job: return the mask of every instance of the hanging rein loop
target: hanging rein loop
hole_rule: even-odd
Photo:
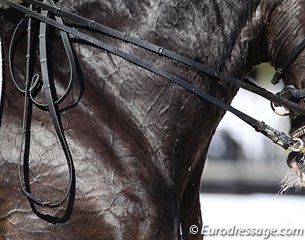
[[[75,59],[70,41],[67,33],[63,32],[60,33],[68,60],[70,69],[70,77],[68,86],[62,97],[57,98],[55,86],[53,80],[49,75],[47,55],[47,45],[46,40],[47,28],[47,24],[42,22],[39,23],[39,53],[40,59],[41,75],[32,73],[33,71],[31,64],[34,59],[33,53],[34,47],[32,24],[33,24],[31,16],[26,15],[17,25],[13,33],[9,48],[9,66],[10,72],[13,82],[20,93],[21,92],[24,96],[24,107],[22,133],[22,137],[18,165],[18,175],[19,181],[22,191],[29,201],[44,207],[54,208],[62,205],[70,196],[72,189],[75,175],[72,157],[65,136],[60,119],[60,113],[58,107],[59,104],[65,100],[71,90],[73,82],[77,79],[77,75]],[[30,156],[30,136],[32,109],[33,104],[41,109],[49,112],[51,118],[60,143],[66,159],[69,171],[69,180],[67,189],[62,199],[56,202],[46,201],[32,193],[31,190],[28,177],[24,169],[24,179],[25,185],[23,184],[21,170],[22,161],[24,166],[28,165],[28,163]],[[22,25],[27,21],[27,39],[26,62],[26,67],[25,88],[24,90],[18,85],[14,75],[13,60],[13,51],[15,47],[17,33]],[[43,88],[47,104],[40,103],[34,99]],[[48,18],[48,11],[42,9],[41,15]],[[55,17],[55,19],[58,23],[63,24],[61,17]],[[55,6],[52,0],[45,0],[48,4],[52,4]],[[33,10],[32,4],[28,9]]]

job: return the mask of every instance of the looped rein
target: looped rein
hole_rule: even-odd
[[[19,156],[18,167],[18,175],[19,181],[22,191],[31,203],[32,208],[36,204],[43,207],[54,208],[58,207],[65,203],[68,198],[70,198],[73,191],[75,180],[74,166],[72,157],[64,132],[60,118],[59,104],[64,101],[71,89],[73,83],[77,77],[75,59],[68,34],[64,32],[60,33],[67,56],[70,68],[70,80],[66,91],[60,99],[57,96],[54,82],[49,73],[47,53],[47,31],[48,25],[43,22],[39,22],[39,33],[38,46],[41,72],[41,76],[33,73],[33,68],[31,62],[34,61],[33,51],[36,43],[33,39],[32,18],[26,15],[18,24],[13,33],[9,49],[9,66],[12,79],[16,87],[24,96],[24,108],[23,117],[22,138]],[[30,137],[32,110],[34,104],[41,110],[48,111],[50,116],[66,160],[69,171],[69,177],[67,189],[62,199],[55,202],[47,200],[37,196],[31,192],[31,187],[29,181],[29,176],[25,172],[25,167],[30,159]],[[27,20],[27,36],[26,65],[25,88],[24,90],[18,85],[14,75],[13,50],[16,43],[16,36],[19,29]],[[35,100],[36,95],[43,89],[47,104],[40,103]],[[40,14],[45,17],[48,17],[48,10],[41,10]],[[25,185],[22,180],[21,167],[23,161],[23,163]],[[61,17],[56,17],[55,21],[63,25]],[[49,4],[55,6],[53,0],[43,0]],[[29,8],[32,12],[32,4]]]

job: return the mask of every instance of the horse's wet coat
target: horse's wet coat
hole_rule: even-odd
[[[70,220],[65,225],[53,225],[36,218],[19,188],[16,167],[20,146],[23,97],[19,95],[9,79],[7,50],[11,34],[16,24],[13,20],[17,14],[8,9],[3,15],[0,25],[4,52],[5,98],[0,141],[0,237],[11,239],[177,239],[180,220],[185,238],[191,225],[201,225],[199,198],[200,179],[209,142],[224,112],[209,103],[200,100],[181,89],[119,58],[85,45],[74,43],[85,86],[85,93],[78,106],[62,113],[63,124],[74,159],[77,178],[75,204]],[[129,33],[187,56],[238,77],[242,76],[258,63],[271,59],[276,66],[286,52],[298,43],[298,39],[287,42],[277,36],[281,34],[280,22],[285,20],[292,24],[304,13],[304,4],[299,1],[262,0],[258,1],[231,0],[227,1],[202,1],[190,0],[152,1],[107,0],[103,1],[59,1],[58,5],[68,10],[95,20],[116,29]],[[64,159],[56,144],[56,139],[47,114],[36,109],[34,113],[30,170],[33,192],[56,199],[64,193],[67,180],[67,171]],[[238,89],[205,77],[187,68],[121,42],[102,37],[106,41],[171,71],[201,86],[221,99],[230,102]],[[66,84],[68,70],[61,44],[55,41],[53,49],[53,70],[59,92]],[[22,78],[24,74],[24,53],[21,46],[15,58],[16,76]],[[62,216],[65,208],[60,208],[55,211],[44,209],[40,211]],[[294,15],[283,19],[279,17],[291,8],[296,9]],[[299,65],[302,57],[292,67],[300,74]],[[304,27],[298,33],[297,38],[304,35]],[[198,234],[187,239],[201,239]],[[76,88],[72,97],[78,94]],[[281,47],[283,51],[273,51]]]

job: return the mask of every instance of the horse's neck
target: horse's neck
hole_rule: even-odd
[[[76,49],[87,86],[85,95],[74,115],[70,112],[68,119],[70,131],[76,144],[90,148],[99,156],[111,152],[110,156],[125,159],[122,163],[132,161],[136,162],[144,156],[152,160],[158,170],[164,172],[168,181],[175,179],[172,175],[176,173],[173,169],[182,168],[182,173],[199,165],[207,151],[209,142],[221,118],[223,112],[212,105],[203,102],[187,93],[144,71],[104,52],[79,44]],[[252,6],[246,1],[210,1],[157,1],[147,1],[139,3],[132,1],[110,1],[77,2],[72,9],[82,15],[122,31],[131,32],[131,34],[178,52],[226,72],[239,76],[246,72],[253,64],[254,60],[250,61],[249,54],[253,49],[251,43],[256,41],[255,30],[258,25],[252,20],[264,21],[264,6],[259,4]],[[214,80],[208,79],[190,69],[178,66],[164,61],[157,56],[142,52],[120,42],[119,47],[137,54],[211,91],[223,99],[230,101],[236,92],[227,86],[222,87]],[[70,11],[67,0],[61,2]],[[64,64],[58,63],[59,69],[63,69]],[[252,15],[256,12],[261,12],[260,16]],[[13,98],[10,104],[17,104]],[[183,162],[183,166],[176,166]],[[93,144],[92,135],[95,139]],[[252,11],[250,15],[248,8]],[[80,119],[83,123],[79,124]]]

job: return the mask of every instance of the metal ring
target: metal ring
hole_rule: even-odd
[[[279,112],[279,111],[276,110],[273,104],[275,103],[271,102],[270,101],[271,108],[275,114],[279,115],[280,116],[288,116],[289,114],[289,110],[288,113],[284,113],[284,114]]]
[[[291,147],[292,150],[297,152],[301,152],[302,149],[303,151],[304,146],[304,142],[299,138],[295,138],[293,139],[295,142],[296,143],[292,146]],[[300,145],[297,147],[295,146]]]

